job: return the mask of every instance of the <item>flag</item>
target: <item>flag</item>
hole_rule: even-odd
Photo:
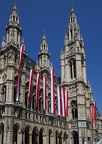
[[[47,77],[43,77],[43,108],[44,110],[47,109],[46,102],[46,85]]]
[[[94,102],[94,119],[96,119],[96,102]]]
[[[37,108],[39,104],[39,100],[40,88],[40,83],[41,73],[38,73],[37,75],[37,79],[36,92],[36,106]]]
[[[22,63],[22,61],[24,50],[24,45],[22,45],[20,49],[20,57],[19,61],[18,74],[17,82],[16,93],[16,101],[20,100],[19,99],[19,92],[20,78],[20,71]]]
[[[30,71],[30,76],[29,85],[28,98],[28,102],[30,106],[30,102],[32,90],[32,86],[34,73],[34,69],[32,68]]]
[[[90,118],[91,124],[93,127],[94,121],[94,107],[92,105],[90,108]]]
[[[61,115],[61,111],[60,100],[61,93],[60,92],[61,87],[59,86],[57,86],[57,90],[58,102],[58,115],[60,116]]]
[[[68,91],[65,90],[65,116],[68,117]]]
[[[61,93],[62,99],[61,97],[62,103],[62,116],[65,116],[65,99],[64,95],[65,97],[64,93],[64,89],[62,87],[61,89]]]
[[[54,69],[52,69],[51,72],[51,113],[54,113],[55,112],[55,108],[54,97]]]

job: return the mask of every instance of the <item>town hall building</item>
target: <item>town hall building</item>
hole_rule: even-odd
[[[11,13],[9,17],[9,22],[6,26],[6,34],[2,40],[2,46],[0,49],[0,144],[96,144],[102,136],[102,118],[96,108],[96,115],[93,124],[91,123],[90,110],[91,107],[94,107],[94,99],[89,80],[87,82],[86,59],[84,47],[84,41],[80,33],[80,29],[75,12],[73,7],[71,8],[69,17],[68,26],[64,39],[64,45],[63,50],[59,51],[60,55],[60,78],[56,76],[54,78],[54,87],[55,93],[54,98],[56,111],[53,115],[51,112],[51,95],[50,74],[53,67],[50,58],[50,53],[48,50],[48,45],[47,40],[45,34],[43,34],[38,55],[38,60],[33,60],[28,56],[26,51],[24,51],[22,61],[22,65],[20,71],[19,99],[17,102],[15,97],[16,93],[17,82],[18,74],[18,66],[20,55],[20,49],[21,45],[25,45],[24,39],[22,37],[22,30],[19,19],[18,10],[16,4],[14,4]],[[58,102],[57,87],[58,85],[67,90],[68,92],[68,117],[58,115]],[[41,77],[41,80],[39,98],[39,105],[40,106],[36,107],[36,93],[37,75],[40,71],[42,73],[42,77],[48,77],[47,87],[47,91],[46,100],[47,109],[45,111],[43,108],[43,82]],[[34,68],[34,74],[32,91],[31,96],[31,102],[29,107],[28,103],[28,94],[29,88],[30,70],[32,68]]]

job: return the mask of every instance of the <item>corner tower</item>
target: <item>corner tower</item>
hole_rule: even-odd
[[[40,52],[38,53],[39,63],[39,67],[42,68],[49,68],[51,63],[50,62],[50,53],[48,51],[48,46],[45,34],[43,34],[42,41],[40,47]]]
[[[76,79],[84,80],[85,83],[86,81],[86,61],[84,49],[84,42],[82,36],[80,34],[80,30],[79,26],[77,22],[77,19],[73,8],[72,6],[70,13],[70,15],[68,25],[67,33],[65,34],[64,41],[64,50],[61,50],[60,54],[60,58],[61,74],[61,83],[64,84],[62,83],[67,83],[71,82]]]
[[[12,11],[9,17],[9,22],[6,27],[6,42],[7,44],[11,42],[20,46],[20,38],[22,34],[22,30],[19,23],[19,19],[18,12],[16,4],[14,4],[12,10]]]

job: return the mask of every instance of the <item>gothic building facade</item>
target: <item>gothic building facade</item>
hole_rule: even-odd
[[[68,25],[68,28],[64,38],[64,49],[60,53],[60,59],[61,77],[59,78],[55,77],[54,83],[55,87],[55,99],[56,113],[51,115],[51,97],[50,76],[50,72],[52,68],[52,64],[50,60],[50,54],[48,50],[48,46],[45,34],[43,35],[42,40],[40,47],[40,51],[38,54],[38,61],[34,61],[28,57],[26,52],[24,51],[23,59],[20,78],[20,88],[19,101],[16,101],[15,97],[17,81],[19,56],[20,52],[20,47],[23,43],[24,46],[24,39],[21,40],[22,32],[22,28],[20,27],[18,11],[15,3],[9,18],[9,22],[6,26],[6,35],[2,41],[2,46],[0,50],[0,143],[3,144],[96,144],[102,135],[102,117],[97,112],[95,120],[93,126],[91,125],[90,120],[90,107],[93,107],[94,103],[93,95],[89,81],[87,81],[86,64],[86,60],[84,48],[84,42],[82,37],[80,33],[80,30],[75,13],[73,8],[71,8]],[[58,116],[57,111],[58,104],[57,99],[57,92],[56,88],[59,84],[69,92],[68,103],[68,117]],[[43,84],[41,79],[41,86],[39,96],[39,106],[37,109],[35,104],[36,100],[36,77],[38,72],[42,72],[42,77],[48,76],[47,93],[47,99],[46,103],[47,105],[47,109],[43,111],[43,90],[42,86]],[[33,88],[31,98],[31,104],[29,108],[27,99],[29,85],[30,69],[34,67],[35,73],[33,83]]]

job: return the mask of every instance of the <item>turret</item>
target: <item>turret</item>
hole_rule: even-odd
[[[45,34],[43,34],[42,41],[40,47],[40,51],[38,55],[39,61],[39,67],[44,68],[45,67],[49,68],[51,64],[50,59],[50,53],[48,51],[48,46]]]
[[[9,22],[6,27],[6,42],[7,44],[11,42],[15,44],[20,45],[20,38],[22,34],[22,30],[20,26],[19,21],[18,11],[15,3],[12,9],[12,11],[9,17]]]

